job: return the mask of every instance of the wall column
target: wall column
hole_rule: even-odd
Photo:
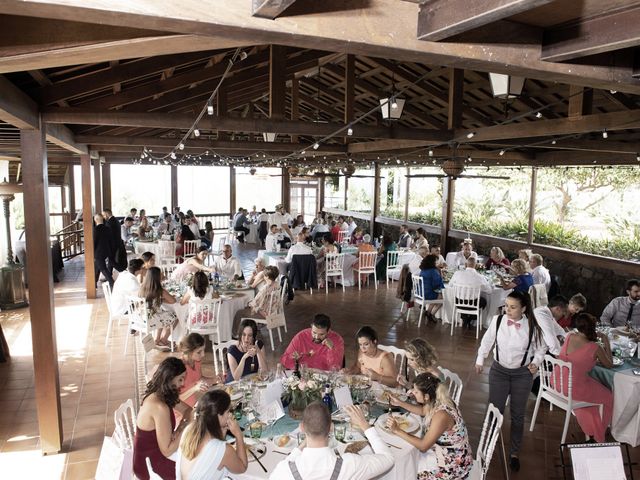
[[[54,309],[48,197],[48,174],[44,125],[40,124],[40,128],[36,130],[20,130],[24,193],[24,211],[26,230],[26,246],[28,258],[27,269],[29,284],[29,304],[32,338],[35,391],[42,454],[58,453],[61,449],[63,440],[58,363]]]
[[[105,161],[102,165],[102,184],[103,188],[102,190],[103,208],[112,208],[111,189],[111,164]]]
[[[99,157],[93,159],[94,174],[95,196],[95,200],[94,204],[96,213],[100,213],[102,210],[102,191],[101,168],[101,158]]]
[[[179,206],[178,201],[178,175],[177,166],[172,165],[171,167],[171,205],[169,209],[170,213],[173,213],[173,207]]]
[[[286,211],[290,213],[290,176],[289,171],[287,167],[282,167],[282,179],[281,198],[282,196],[281,202],[284,207]]]
[[[232,219],[237,209],[236,206],[236,170],[234,166],[229,166],[230,172],[230,210],[231,217]]]
[[[84,238],[85,276],[86,295],[88,299],[92,299],[96,298],[96,282],[94,266],[93,233],[93,213],[91,189],[91,159],[88,153],[80,156],[82,177],[82,215]]]
[[[375,229],[376,225],[375,218],[379,215],[380,207],[380,167],[378,163],[374,163],[374,178],[373,193],[373,201],[370,222],[370,231],[372,238],[375,237]]]

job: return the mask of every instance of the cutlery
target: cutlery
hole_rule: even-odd
[[[399,447],[393,444],[386,442],[385,442],[387,446],[398,449],[400,449],[401,451],[401,447]]]
[[[260,461],[254,452],[249,448],[248,450],[249,452],[253,457],[256,461],[261,467],[266,474],[268,471],[264,465]]]
[[[271,452],[283,455],[288,456],[289,454],[285,452],[274,450]]]

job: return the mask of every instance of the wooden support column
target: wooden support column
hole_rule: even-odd
[[[281,202],[285,208],[286,212],[290,212],[290,206],[291,202],[290,201],[291,190],[290,183],[291,185],[290,179],[291,181],[290,174],[287,167],[282,167],[282,175]]]
[[[580,86],[570,85],[569,88],[568,116],[571,118],[584,115],[588,115],[592,113],[593,95],[593,89],[586,89]]]
[[[102,190],[103,208],[112,208],[111,187],[111,164],[107,162],[102,164],[102,170],[101,174],[102,178]]]
[[[82,181],[82,216],[84,237],[85,275],[86,296],[89,300],[96,298],[96,282],[94,266],[93,233],[93,211],[91,189],[91,159],[88,153],[80,156],[81,163]]]
[[[75,172],[74,165],[68,165],[69,191],[69,210],[71,214],[72,222],[75,218],[76,207],[75,196]]]
[[[356,79],[355,74],[355,55],[347,55],[345,61],[345,95],[344,100],[345,104],[344,119],[345,124],[349,124],[354,120],[355,110],[355,83]],[[349,137],[347,135],[344,139],[345,144],[349,142]]]
[[[348,193],[348,189],[349,177],[345,176],[344,177],[344,181],[345,179],[344,186],[344,209],[347,210],[348,210],[348,197],[347,199]]]
[[[269,81],[270,90],[269,99],[269,114],[271,119],[283,120],[285,116],[286,88],[286,52],[285,47],[277,45],[270,45]]]
[[[171,189],[171,195],[170,199],[171,205],[169,211],[172,212],[174,207],[179,206],[178,199],[178,167],[173,165],[170,167]]]
[[[94,177],[95,199],[94,204],[96,213],[102,211],[102,191],[101,168],[101,159],[96,157],[93,161],[94,173]]]
[[[380,166],[376,163],[374,166],[374,177],[373,190],[372,194],[373,202],[370,221],[370,233],[372,237],[375,237],[376,231],[376,223],[375,218],[379,215],[380,205]]]
[[[48,174],[44,125],[40,124],[38,129],[20,131],[24,193],[24,211],[26,230],[26,242],[27,256],[33,260],[26,263],[29,282],[29,306],[32,338],[35,390],[41,449],[44,454],[58,453],[62,449],[63,436],[56,336],[49,223]]]
[[[318,178],[318,193],[317,210],[319,211],[323,211],[324,209],[325,195],[325,177],[326,176],[322,175]]]
[[[410,180],[411,182],[410,173],[410,167],[406,167],[406,172],[405,195],[404,221],[407,222],[408,220],[409,205],[410,191]]]
[[[530,198],[529,213],[528,224],[527,241],[528,245],[532,245],[534,238],[535,214],[536,199],[537,179],[537,167],[532,167],[531,181],[530,190]]]
[[[299,120],[299,80],[294,77],[291,81],[291,120]],[[298,143],[298,135],[291,135],[291,143]]]
[[[448,104],[448,128],[452,129],[461,128],[462,120],[464,85],[464,70],[458,69],[450,69]],[[447,251],[447,244],[449,232],[452,224],[453,211],[453,207],[455,199],[455,180],[451,177],[447,177],[443,179],[443,202],[442,206],[441,245],[442,251]]]
[[[230,211],[232,219],[236,211],[236,170],[234,166],[229,166],[230,172]]]

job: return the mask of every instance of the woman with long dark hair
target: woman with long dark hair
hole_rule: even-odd
[[[525,411],[534,376],[543,360],[546,350],[541,329],[535,318],[529,294],[513,290],[505,300],[505,315],[495,315],[483,337],[477,356],[475,368],[478,374],[482,373],[485,359],[493,348],[494,358],[489,374],[489,402],[493,404],[503,413],[507,398],[510,396],[511,429],[510,463],[513,470],[518,472],[520,465],[518,457],[523,434]]]
[[[258,327],[255,321],[251,319],[243,319],[238,328],[238,341],[237,345],[232,345],[227,352],[227,358],[229,369],[226,380],[228,382],[238,380],[244,376],[256,373],[260,370],[265,370],[267,366],[263,342],[258,339]]]
[[[398,385],[397,376],[397,369],[395,364],[393,355],[378,348],[378,339],[376,331],[371,326],[363,326],[357,331],[356,336],[358,351],[356,362],[349,368],[344,371],[353,374],[361,374],[369,376],[371,379],[388,386],[394,387]]]
[[[154,266],[149,268],[140,287],[139,296],[145,299],[149,315],[148,321],[150,326],[158,326],[156,337],[156,345],[163,347],[168,347],[168,339],[171,332],[170,327],[176,324],[177,320],[176,314],[164,305],[176,304],[176,300],[162,285],[162,274],[160,269]]]
[[[182,437],[175,467],[175,477],[179,480],[218,480],[223,478],[229,473],[241,474],[245,472],[248,464],[247,455],[242,432],[230,411],[231,403],[229,395],[224,390],[213,390],[204,394],[198,402],[194,414],[194,420]],[[224,441],[228,431],[237,439],[235,448]]]
[[[145,459],[149,458],[153,470],[164,479],[175,480],[175,462],[167,458],[178,449],[180,436],[189,421],[189,416],[185,416],[176,430],[175,425],[175,418],[173,409],[179,402],[179,391],[183,384],[186,373],[185,365],[179,358],[168,357],[159,365],[152,378],[146,387],[141,406],[137,415],[133,451],[133,469],[136,476],[141,480],[146,480],[150,478]]]

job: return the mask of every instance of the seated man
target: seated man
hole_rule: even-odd
[[[285,459],[278,463],[269,478],[274,480],[299,479],[363,480],[378,477],[394,465],[394,459],[389,448],[379,435],[376,429],[369,425],[359,406],[347,406],[346,411],[351,419],[351,423],[363,432],[374,453],[370,454],[345,453],[341,456],[334,453],[329,447],[329,436],[332,426],[331,414],[328,409],[323,403],[316,401],[306,407],[300,427],[301,432],[306,433],[306,440],[289,454]]]
[[[532,254],[530,257],[530,267],[532,271],[531,273],[533,277],[534,284],[544,284],[548,294],[551,284],[551,277],[549,271],[543,264],[543,259],[541,255],[537,254]]]
[[[331,319],[325,314],[316,314],[312,320],[311,327],[303,330],[294,336],[281,358],[280,362],[286,369],[293,369],[295,365],[295,357],[299,357],[299,362],[309,367],[327,371],[329,370],[342,368],[344,356],[344,341],[340,335],[330,330],[331,326]]]
[[[456,271],[453,275],[449,283],[451,287],[463,286],[476,287],[480,287],[480,295],[479,305],[481,309],[484,309],[487,303],[486,297],[491,294],[492,288],[485,277],[476,271],[476,257],[470,256],[466,261],[466,268],[463,270]],[[475,319],[474,315],[461,314],[464,324],[467,328],[471,328],[471,322]]]
[[[534,314],[536,319],[542,330],[544,343],[547,345],[548,352],[555,356],[560,353],[561,345],[567,333],[558,322],[567,315],[568,309],[568,300],[564,297],[559,295],[550,299],[547,306],[538,307],[534,309]]]
[[[278,226],[275,224],[271,224],[270,230],[265,239],[265,250],[268,252],[273,252],[277,251],[277,246],[281,241],[281,236],[278,232]]]
[[[429,249],[429,253],[435,255],[436,255],[437,259],[436,266],[441,269],[446,267],[446,263],[444,258],[441,254],[441,249],[439,245],[430,245]]]
[[[283,235],[287,236],[288,240],[294,238],[290,229],[286,213],[283,205],[276,205],[274,213],[270,216],[269,223],[272,224],[276,224],[281,231]]]
[[[133,296],[137,296],[140,289],[141,284],[138,278],[144,269],[144,260],[136,258],[129,261],[127,269],[120,273],[114,283],[111,298],[111,303],[110,308],[113,316],[119,316],[127,313],[128,305],[128,297]]]
[[[236,280],[243,277],[242,271],[239,260],[232,255],[232,247],[228,244],[223,246],[222,255],[216,257],[214,265],[215,272],[224,278]]]
[[[401,225],[400,230],[399,239],[397,243],[398,248],[410,248],[413,241],[407,225]]]
[[[136,234],[131,232],[131,227],[133,226],[134,220],[132,217],[126,217],[121,226],[121,238],[127,248],[132,248],[132,243],[133,239],[137,236]]]
[[[175,227],[175,225],[173,221],[173,217],[168,213],[163,216],[163,220],[158,229],[158,235],[171,235]]]
[[[244,243],[244,239],[245,235],[249,234],[250,230],[247,226],[249,222],[246,213],[248,212],[244,209],[242,209],[235,218],[234,223],[234,231],[239,232],[237,238],[240,243]]]
[[[456,270],[465,268],[466,262],[468,258],[472,257],[477,260],[477,254],[472,248],[472,241],[469,237],[462,242],[461,251],[457,252],[453,262],[452,269]]]
[[[600,320],[603,324],[618,327],[629,324],[635,329],[640,328],[640,306],[638,303],[640,300],[640,280],[636,279],[630,279],[626,284],[626,288],[627,296],[622,296],[614,298],[605,308],[601,315]]]
[[[305,243],[306,239],[306,235],[302,232],[298,234],[296,243],[292,245],[289,249],[285,261],[290,264],[294,255],[309,255],[313,253],[311,248]]]

